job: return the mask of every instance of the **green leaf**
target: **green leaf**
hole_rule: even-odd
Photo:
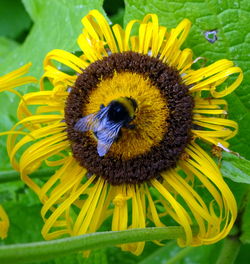
[[[12,203],[6,206],[6,203],[4,207],[8,214],[10,221],[10,226],[8,236],[4,241],[5,244],[9,244],[24,243],[28,241],[38,241],[43,240],[41,233],[41,229],[43,225],[42,219],[40,215],[41,205],[35,204],[37,205],[27,206],[17,203]]]
[[[57,258],[54,259],[50,261],[42,262],[35,262],[31,264],[34,264],[66,264],[85,264],[85,259],[84,259],[82,254],[80,253],[76,254],[73,254]],[[101,263],[100,261],[99,263]],[[94,262],[93,264],[95,264]]]
[[[234,264],[236,259],[238,255],[242,244],[239,240],[238,237],[234,237],[228,236],[230,237],[226,237],[223,241],[223,246],[219,254],[219,256],[216,262],[216,264]]]
[[[201,56],[207,58],[209,63],[225,58],[234,61],[236,65],[240,66],[244,72],[244,80],[240,87],[231,95],[227,97],[229,104],[229,118],[236,120],[240,126],[239,134],[231,141],[234,150],[250,160],[250,150],[249,146],[250,138],[249,128],[250,118],[250,114],[249,110],[250,104],[250,95],[249,91],[250,75],[250,59],[249,55],[250,45],[249,25],[250,19],[250,3],[248,0],[236,1],[219,0],[197,1],[191,1],[181,0],[177,1],[153,0],[145,0],[141,1],[135,0],[126,0],[125,17],[125,24],[132,19],[141,19],[146,13],[156,13],[159,17],[160,24],[169,27],[167,28],[175,27],[182,19],[187,18],[191,20],[193,25],[188,38],[185,43],[186,47],[192,48],[195,57]],[[218,40],[213,44],[206,40],[203,32],[214,29],[218,29]]]
[[[23,0],[25,6],[34,21],[34,24],[28,36],[25,41],[20,47],[16,47],[2,62],[0,65],[0,76],[15,69],[30,61],[34,64],[33,65],[29,74],[37,77],[38,78],[42,75],[43,69],[42,63],[44,58],[49,51],[53,49],[63,49],[71,52],[79,49],[76,40],[82,29],[81,18],[85,15],[92,9],[98,9],[103,12],[102,5],[103,0],[95,0],[91,1],[85,0],[74,0],[70,1],[64,0],[56,0],[52,1],[40,0]],[[9,130],[12,127],[16,120],[16,111],[19,100],[20,99],[7,92],[0,94],[0,113],[1,117],[0,122],[0,132]],[[0,168],[1,170],[10,168],[9,160],[5,148],[5,143],[6,137],[0,137],[1,153]],[[34,85],[28,85],[19,89],[22,93],[36,89]],[[8,108],[6,108],[6,102],[10,102]],[[11,7],[8,11],[11,12]]]
[[[245,198],[246,193],[248,193],[249,189],[249,185],[244,183],[242,183],[234,182],[229,179],[225,178],[225,181],[226,183],[229,187],[234,196],[235,199],[237,203],[237,205],[239,205],[243,203]]]
[[[245,194],[245,198],[244,211],[242,217],[240,218],[241,224],[241,234],[240,239],[242,243],[246,243],[250,244],[250,220],[249,222],[250,216],[250,188],[248,188],[248,192],[246,196]]]
[[[36,194],[22,182],[15,182],[11,183],[0,184],[0,203],[4,208],[8,216],[10,221],[10,225],[7,238],[5,240],[1,240],[0,244],[6,244],[4,245],[22,243],[29,241],[38,241],[43,239],[41,235],[41,229],[43,225],[43,221],[40,214],[41,204]]]
[[[92,9],[97,9],[103,12],[102,7],[102,0],[95,0],[91,1],[85,0],[73,0],[69,1],[65,0],[48,1],[42,0],[31,1],[25,0],[24,3],[34,22],[33,26],[30,33],[21,47],[12,52],[0,67],[0,73],[6,73],[30,61],[33,63],[30,73],[31,74],[39,78],[42,74],[43,70],[42,63],[45,56],[51,49],[63,49],[71,52],[79,49],[77,45],[77,38],[82,29],[81,19],[85,15]]]
[[[36,204],[40,204],[40,202],[36,194],[22,182],[20,180],[19,182],[9,183],[0,184],[0,204],[6,205],[8,206],[16,203],[21,204],[25,206],[31,206]]]
[[[82,261],[83,264],[108,264],[107,258],[106,254],[105,249],[101,249],[99,250],[95,250],[90,253],[90,256]]]
[[[4,0],[0,0],[0,35],[6,37],[15,39],[20,38],[22,33],[30,28],[31,24],[31,21],[22,4],[20,0],[14,0],[8,1]]]
[[[45,4],[46,0],[22,0],[22,1],[24,5],[26,10],[30,16],[33,21],[36,21],[36,19],[39,19],[39,15],[41,11],[45,6]]]
[[[165,247],[161,247],[143,260],[138,263],[141,264],[162,263],[169,264],[178,263],[183,264],[187,263],[198,264],[203,263],[201,264],[206,264],[215,263],[218,256],[221,245],[221,243],[214,244],[214,245],[195,247],[180,248],[175,242],[170,242]],[[213,252],[218,252],[216,254]]]
[[[240,249],[240,251],[237,258],[236,257],[235,264],[245,264],[248,262],[246,261],[250,259],[250,244],[245,244],[245,245],[243,244]]]
[[[13,40],[3,37],[0,37],[0,63],[2,63],[8,54],[10,52],[15,49],[15,48],[19,46],[19,44]]]
[[[250,161],[249,161],[244,158],[230,153],[224,152],[223,155],[221,167],[221,171],[224,177],[230,178],[232,181],[241,183],[245,183],[250,184]]]

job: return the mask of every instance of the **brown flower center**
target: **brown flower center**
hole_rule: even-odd
[[[73,154],[81,166],[87,168],[89,172],[105,178],[112,185],[140,183],[159,176],[161,172],[175,166],[179,158],[190,139],[190,131],[192,120],[193,99],[188,93],[188,88],[183,84],[178,72],[155,58],[133,52],[125,52],[111,55],[93,63],[83,71],[76,82],[68,97],[65,112],[65,118],[68,128],[68,137],[71,142]],[[131,123],[135,128],[122,127],[119,136],[105,156],[100,157],[97,152],[97,141],[93,131],[82,132],[76,131],[75,126],[76,122],[83,117],[100,111],[100,105],[106,106],[112,101],[120,97],[131,97],[136,101],[138,106],[136,110],[135,117]]]

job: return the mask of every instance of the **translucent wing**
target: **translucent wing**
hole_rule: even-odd
[[[75,130],[83,132],[91,130],[95,132],[104,128],[107,121],[107,119],[106,115],[109,108],[110,107],[105,107],[100,110],[100,111],[86,116],[78,120],[74,127],[75,129]]]
[[[75,130],[83,132],[87,131],[95,129],[93,128],[97,126],[98,126],[99,121],[98,120],[96,117],[96,114],[91,114],[89,115],[84,117],[78,120],[74,127],[75,129]]]
[[[98,140],[97,150],[100,157],[104,156],[109,150],[111,146],[117,138],[120,130],[122,126],[122,123],[119,123],[107,122],[107,126],[103,129],[99,131],[96,132],[96,135],[98,139]]]
[[[100,157],[101,157],[105,156],[108,151],[110,148],[112,144],[113,143],[109,144],[106,144],[98,140],[97,151]]]
[[[122,126],[122,122],[116,123],[108,120],[108,111],[110,107],[109,106],[101,108],[97,113],[95,113],[91,114],[82,118],[78,120],[74,127],[77,130],[82,132],[89,131],[89,130],[93,131],[98,141],[97,150],[100,157],[104,156],[108,151],[113,143],[117,138],[120,130]]]

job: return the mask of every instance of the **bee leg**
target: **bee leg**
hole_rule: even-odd
[[[103,104],[100,105],[100,109],[101,111],[104,107],[105,109],[105,105]]]

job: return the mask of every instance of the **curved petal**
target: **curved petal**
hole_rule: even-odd
[[[172,29],[167,39],[163,49],[160,56],[160,60],[167,63],[171,66],[173,65],[173,57],[176,52],[177,51],[181,48],[180,47],[185,40],[189,32],[191,26],[191,22],[187,19],[185,19],[174,29]]]
[[[37,81],[37,79],[33,77],[21,77],[25,74],[28,73],[30,67],[33,64],[29,63],[25,65],[16,70],[9,73],[5,75],[0,77],[0,92],[4,91],[5,90],[9,90],[16,87],[26,84],[31,83],[36,83]]]
[[[5,239],[7,237],[7,233],[9,228],[9,219],[6,213],[1,205],[0,206],[0,237],[1,239]]]
[[[237,206],[234,197],[229,188],[224,181],[219,170],[217,165],[214,162],[197,144],[193,143],[194,144],[189,145],[186,151],[190,158],[185,161],[180,161],[180,165],[186,172],[186,170],[192,173],[202,184],[209,192],[213,199],[209,205],[209,213],[216,223],[217,224],[211,224],[211,220],[207,216],[204,220],[208,221],[210,226],[209,227],[205,237],[198,236],[204,245],[205,244],[215,243],[220,240],[224,238],[230,231],[233,225],[237,215]]]
[[[216,62],[208,66],[195,71],[191,71],[186,74],[183,78],[184,82],[188,85],[194,84],[190,89],[190,92],[204,91],[206,90],[210,91],[211,95],[216,98],[223,97],[231,93],[239,86],[243,79],[243,75],[242,70],[238,67],[233,66],[233,62],[225,59]],[[216,90],[217,86],[223,83],[229,76],[234,74],[238,74],[236,80],[222,91],[218,92]]]
[[[225,141],[233,137],[237,134],[238,130],[238,124],[234,121],[222,118],[206,117],[205,117],[198,115],[194,115],[194,119],[193,123],[199,126],[202,129],[193,129],[192,132],[195,136],[201,138],[206,141],[215,145],[221,144],[225,147],[229,147],[229,143]]]
[[[103,40],[107,42],[107,44],[111,51],[113,53],[117,52],[117,48],[115,40],[109,25],[108,23],[102,14],[97,10],[93,10],[89,12],[89,14],[82,19],[82,23],[88,33],[90,37],[96,40],[100,40],[105,39]]]
[[[53,66],[53,65],[52,61],[54,60],[63,64],[69,67],[73,70],[78,73],[81,73],[83,69],[85,69],[88,65],[88,63],[80,59],[76,56],[71,53],[68,52],[63,50],[56,49],[51,51],[46,55],[46,56],[43,63],[45,67],[49,65],[49,66]]]

